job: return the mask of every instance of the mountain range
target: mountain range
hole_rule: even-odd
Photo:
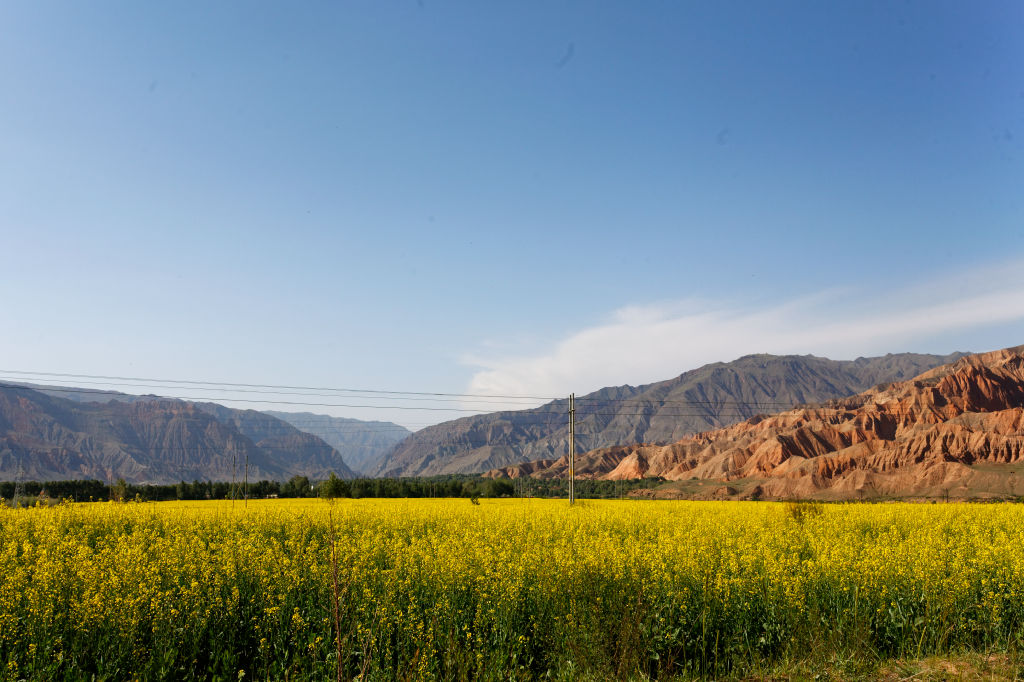
[[[265,413],[288,423],[302,431],[317,436],[342,453],[347,464],[353,471],[362,476],[370,476],[379,464],[380,460],[399,442],[413,433],[404,427],[390,422],[366,421],[315,414],[307,412],[297,413],[273,411],[265,411]]]
[[[692,435],[668,445],[635,445],[600,448],[578,456],[575,470],[580,477],[613,480],[660,476],[672,482],[648,494],[665,497],[763,499],[811,498],[844,499],[891,497],[1018,497],[1024,494],[1024,345],[988,353],[965,356],[907,380],[879,386],[856,395],[751,418],[733,425]],[[565,476],[568,464],[565,457],[490,471],[490,477],[520,477],[552,478]]]
[[[229,480],[241,477],[247,459],[250,480],[266,478],[282,480],[298,474],[320,479],[333,472],[339,475],[422,476],[506,470],[521,465],[542,469],[537,460],[551,464],[568,451],[567,400],[557,400],[533,409],[478,415],[443,423],[412,433],[394,423],[357,421],[307,413],[262,412],[232,409],[218,404],[63,387],[47,387],[0,384],[0,480],[19,476],[41,480],[76,478],[161,483],[197,479]],[[811,356],[750,355],[728,363],[713,363],[662,382],[647,385],[610,387],[576,398],[578,449],[595,451],[638,444],[663,444],[797,405],[850,396],[880,383],[903,380],[964,355],[957,352],[948,356],[908,354],[840,361]],[[602,475],[617,466],[606,452]]]
[[[884,382],[898,381],[959,358],[963,354],[937,355],[903,353],[843,362],[809,355],[749,355],[730,362],[709,364],[666,381],[646,385],[610,387],[576,398],[577,447],[588,449],[640,443],[670,443],[688,435],[801,404],[848,396]],[[411,434],[385,455],[373,473],[378,476],[397,477],[481,472],[541,459],[556,459],[568,451],[568,399],[554,401],[537,408],[471,416],[428,427]]]
[[[150,397],[126,396],[126,400],[112,399],[109,394],[102,395],[106,402],[82,399],[83,394],[72,388],[63,389],[65,394],[74,393],[75,400],[28,387],[4,384],[0,386],[0,480],[24,479],[49,480],[88,478],[110,481],[121,478],[133,483],[172,483],[183,480],[242,480],[247,464],[249,481],[264,479],[284,480],[298,474],[321,479],[333,472],[342,477],[354,477],[340,453],[321,439],[272,416],[251,410],[235,410],[220,405]]]

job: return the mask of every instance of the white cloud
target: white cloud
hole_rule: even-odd
[[[608,320],[567,335],[545,353],[502,357],[479,354],[464,359],[465,363],[479,368],[472,378],[467,392],[508,395],[560,396],[571,392],[584,393],[605,386],[646,383],[669,378],[712,361],[728,361],[749,353],[812,354],[839,359],[889,352],[936,349],[944,337],[962,339],[964,332],[976,331],[979,345],[996,338],[1003,346],[1024,343],[1024,338],[1006,338],[1010,330],[993,335],[998,326],[1011,327],[1024,321],[1024,260],[978,268],[892,290],[881,282],[790,299],[769,307],[753,307],[740,301],[692,300],[631,306],[615,311]],[[982,345],[969,350],[992,350]]]

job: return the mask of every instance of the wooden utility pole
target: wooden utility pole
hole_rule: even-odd
[[[247,507],[248,493],[248,480],[249,462],[248,451],[246,454],[245,466],[244,481],[244,506]]]
[[[574,489],[575,467],[575,417],[574,394],[570,394],[569,401],[569,425],[570,429],[569,442],[569,501],[570,505],[574,504],[575,498]]]
[[[24,484],[25,472],[22,459],[19,457],[15,480],[15,485],[12,498],[12,507],[21,507],[21,498],[24,497]]]

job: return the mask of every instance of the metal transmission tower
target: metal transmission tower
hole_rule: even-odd
[[[575,473],[575,414],[574,393],[569,396],[569,425],[570,429],[569,440],[569,502],[571,506],[575,501],[574,485]]]

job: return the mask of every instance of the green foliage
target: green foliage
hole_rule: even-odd
[[[115,501],[127,501],[129,498],[127,482],[123,478],[119,478],[114,486],[112,486],[110,490],[110,500]]]
[[[349,497],[351,493],[351,489],[348,483],[341,479],[332,471],[328,480],[320,484],[319,489],[320,497],[331,499],[342,497]]]
[[[514,495],[515,490],[511,481],[500,479],[490,479],[485,486],[485,495],[488,497],[510,497]]]
[[[242,482],[212,481],[182,481],[176,484],[131,484],[120,480],[112,486],[96,480],[77,480],[44,482],[28,481],[23,483],[25,497],[34,499],[42,495],[57,499],[71,499],[78,502],[139,499],[149,501],[239,499],[263,499],[272,497],[383,498],[489,498],[514,497],[563,498],[567,496],[567,481],[563,479],[491,479],[476,475],[452,475],[416,478],[343,480],[333,474],[326,481],[315,482],[304,476],[296,476],[285,482],[265,480],[249,483],[247,492]],[[576,499],[608,499],[626,497],[630,491],[659,486],[665,480],[657,478],[628,481],[576,480]],[[15,482],[0,482],[0,498],[10,499],[14,494]]]
[[[283,497],[313,497],[313,489],[307,476],[296,475],[291,478],[282,486],[280,495]]]

